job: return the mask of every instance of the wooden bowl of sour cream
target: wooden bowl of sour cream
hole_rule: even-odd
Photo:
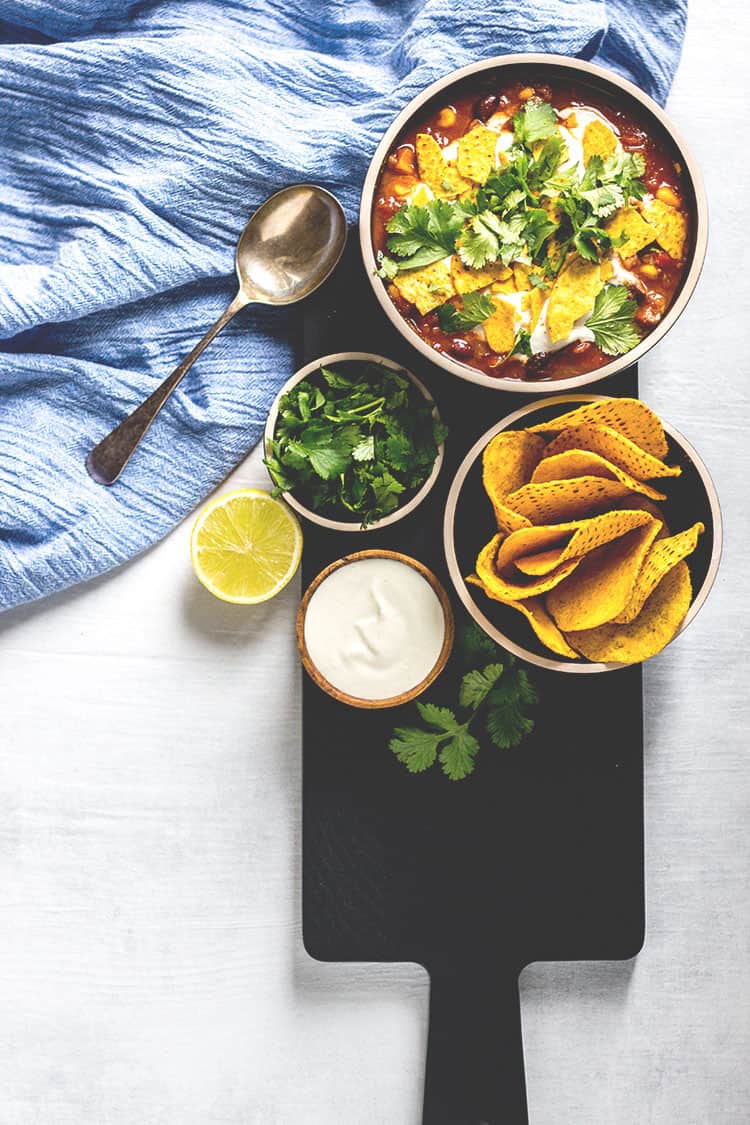
[[[420,562],[401,553],[382,549],[373,549],[352,553],[332,563],[316,577],[305,592],[297,614],[296,635],[303,666],[317,686],[338,701],[357,708],[374,709],[399,706],[417,697],[431,685],[445,667],[453,645],[454,621],[450,599],[436,576]]]

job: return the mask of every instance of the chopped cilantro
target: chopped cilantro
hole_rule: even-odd
[[[605,353],[611,355],[623,354],[638,345],[640,338],[635,328],[633,317],[637,307],[635,300],[630,297],[627,287],[620,285],[609,285],[600,291],[596,298],[593,310],[584,325],[594,333],[594,342]]]
[[[589,204],[595,217],[607,217],[623,205],[623,191],[617,184],[604,185],[581,191],[581,198]]]
[[[565,145],[558,133],[548,138],[541,150],[530,165],[528,175],[529,186],[535,191],[540,191],[557,172],[565,151]]]
[[[552,137],[556,129],[556,113],[551,105],[538,99],[532,99],[513,117],[513,127],[516,140],[520,143],[531,146],[537,142]]]
[[[523,213],[514,214],[507,221],[490,210],[485,210],[471,218],[469,229],[462,236],[459,248],[459,255],[466,265],[473,268],[480,268],[488,263],[500,261],[507,265],[525,251],[523,235],[527,220]]]
[[[476,292],[464,294],[461,308],[450,302],[439,307],[437,312],[441,327],[446,333],[461,332],[466,331],[487,320],[495,310],[495,304],[488,296]]]
[[[300,502],[328,517],[350,519],[354,514],[364,527],[397,509],[404,499],[419,489],[431,472],[439,445],[447,434],[444,426],[433,418],[431,406],[409,379],[397,372],[376,364],[360,364],[346,368],[323,368],[308,377],[282,397],[274,433],[265,461],[278,492],[291,490]]]

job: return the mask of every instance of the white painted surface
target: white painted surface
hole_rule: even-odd
[[[254,612],[215,603],[191,577],[184,526],[160,546],[109,578],[1,618],[0,639],[0,1123],[15,1125],[418,1125],[427,1009],[427,977],[415,966],[319,966],[301,951],[299,915],[299,677],[291,634],[297,587]],[[694,0],[685,54],[670,105],[706,172],[713,232],[704,279],[683,320],[642,366],[642,395],[699,446],[714,474],[727,520],[727,551],[714,595],[687,634],[647,668],[647,945],[636,962],[625,965],[533,966],[522,978],[531,1125],[743,1125],[750,1117],[750,891],[750,760],[747,755],[748,531],[750,357],[744,349],[742,319],[721,310],[726,301],[745,309],[750,299],[747,242],[748,17],[742,0],[717,5]],[[256,455],[234,476],[232,484],[262,484],[265,474]]]

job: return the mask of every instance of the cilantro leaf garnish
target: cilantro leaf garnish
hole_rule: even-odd
[[[624,204],[623,189],[616,184],[609,184],[581,191],[581,198],[588,203],[595,217],[607,217]]]
[[[627,287],[620,285],[609,285],[600,291],[596,298],[593,310],[584,325],[594,333],[594,342],[605,353],[611,355],[620,355],[630,350],[640,342],[640,338],[635,328],[633,317],[637,307],[636,302],[630,295]]]
[[[529,185],[533,190],[538,191],[555,175],[563,158],[566,148],[561,136],[555,133],[548,138],[541,150],[534,158],[529,168],[527,179]]]
[[[436,309],[442,330],[449,333],[467,331],[488,319],[494,312],[496,307],[493,301],[485,294],[474,292],[463,295],[462,307],[458,308],[455,304],[449,302]]]
[[[464,263],[471,268],[480,268],[489,262],[496,261],[499,255],[500,242],[498,228],[500,220],[493,212],[486,210],[472,218],[469,228],[463,235],[459,247],[459,256]]]
[[[301,503],[328,516],[350,520],[354,514],[364,526],[397,509],[404,499],[418,490],[430,474],[446,429],[432,417],[432,408],[412,382],[398,372],[375,364],[361,364],[345,368],[321,368],[282,397],[273,437],[265,460],[277,492],[292,490]]]
[[[377,256],[378,267],[376,271],[377,275],[386,280],[392,280],[398,275],[399,269],[399,264],[396,260],[384,255],[381,249]]]
[[[532,99],[514,115],[512,122],[516,141],[527,146],[531,146],[539,141],[545,140],[555,134],[556,124],[556,117],[554,109],[550,104],[537,99]]]
[[[538,257],[542,247],[550,236],[558,230],[558,224],[550,218],[549,212],[542,208],[530,208],[526,210],[522,236],[529,256],[533,259]]]
[[[509,355],[523,355],[528,356],[532,355],[531,340],[531,336],[527,329],[519,328],[511,350]]]
[[[390,253],[400,260],[394,265],[392,259],[381,258],[380,270],[386,270],[385,276],[395,276],[395,272],[424,267],[453,253],[467,216],[467,211],[461,203],[435,199],[422,206],[409,204],[397,211],[388,222],[386,228],[388,233],[387,246]]]
[[[506,220],[489,210],[484,210],[471,219],[469,228],[462,236],[459,248],[459,255],[464,263],[473,268],[479,268],[491,262],[500,261],[507,265],[513,260],[524,253],[525,243],[523,236],[527,221],[523,213],[514,214]]]
[[[459,647],[465,662],[483,666],[469,668],[461,678],[458,691],[458,705],[466,714],[461,720],[450,707],[418,702],[416,706],[423,725],[394,728],[388,747],[412,774],[422,772],[438,762],[446,776],[452,780],[461,780],[473,772],[481,746],[478,737],[470,729],[482,714],[485,732],[490,742],[504,750],[517,746],[533,728],[533,722],[524,711],[538,701],[537,694],[525,671],[517,666],[513,657],[501,650],[472,623],[463,632]],[[501,654],[503,662],[496,660]],[[488,656],[495,659],[487,663]]]

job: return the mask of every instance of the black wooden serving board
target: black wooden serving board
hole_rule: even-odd
[[[411,776],[386,747],[393,727],[414,718],[414,704],[388,711],[358,711],[334,702],[305,678],[303,704],[303,937],[309,954],[324,961],[416,961],[430,971],[431,995],[423,1122],[428,1125],[525,1125],[527,1118],[518,992],[518,974],[529,962],[629,958],[641,948],[644,932],[642,721],[641,670],[635,667],[597,675],[567,675],[535,669],[531,672],[541,695],[534,734],[516,751],[483,747],[473,776],[452,783],[438,769]],[[306,586],[329,561],[364,547],[389,547],[417,557],[435,571],[451,594],[442,545],[442,520],[446,494],[457,466],[473,442],[493,423],[525,403],[524,397],[482,388],[444,373],[421,358],[391,327],[368,286],[353,231],[346,254],[332,279],[303,306],[300,363],[343,350],[371,351],[399,361],[424,379],[451,431],[440,479],[427,500],[406,519],[379,532],[333,533],[306,522],[302,577]],[[592,387],[598,393],[637,394],[637,373],[635,369]],[[451,665],[426,696],[440,702],[451,677]],[[453,596],[458,626],[467,618]]]

